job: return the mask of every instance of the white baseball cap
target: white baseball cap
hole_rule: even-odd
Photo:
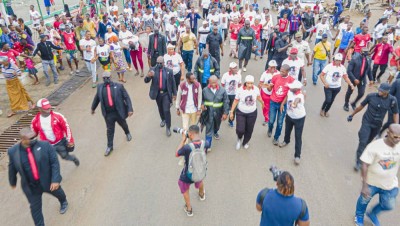
[[[254,83],[254,76],[250,75],[247,75],[245,78],[245,82],[249,82]]]
[[[275,60],[271,60],[268,64],[269,66],[276,67],[277,66],[277,62]]]
[[[229,65],[229,68],[233,68],[237,67],[237,64],[235,62],[231,62]]]
[[[343,59],[343,55],[341,53],[337,53],[336,55],[335,53],[334,60],[338,60],[342,61]]]

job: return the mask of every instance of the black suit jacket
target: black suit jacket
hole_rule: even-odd
[[[352,83],[356,79],[361,81],[363,85],[364,84],[366,83],[366,77],[368,76],[370,82],[372,79],[372,75],[371,70],[372,64],[371,59],[370,57],[366,57],[367,59],[366,61],[367,67],[363,77],[360,76],[362,64],[362,55],[358,53],[354,53],[354,54],[348,65],[347,70],[348,76]]]
[[[160,77],[158,71],[160,70],[159,66],[156,66],[149,69],[155,73],[153,77],[148,77],[147,75],[144,79],[144,82],[147,83],[151,82],[150,88],[149,95],[152,100],[156,99],[159,92],[159,85]],[[163,76],[167,76],[167,87],[168,95],[170,99],[171,104],[172,102],[172,97],[177,95],[176,94],[176,85],[174,76],[172,70],[168,68],[164,67],[163,66],[162,72],[163,70]]]
[[[56,152],[54,148],[50,143],[43,141],[36,141],[34,145],[31,148],[35,158],[39,173],[40,179],[40,184],[45,191],[49,191],[51,183],[60,183],[62,179],[60,172],[60,167]],[[27,196],[32,193],[30,185],[29,187],[29,182],[23,168],[20,155],[20,148],[22,144],[18,143],[8,149],[9,163],[8,167],[9,171],[9,182],[11,186],[16,186],[17,182],[17,173],[19,173],[21,178],[21,183],[22,189]]]
[[[154,55],[156,51],[158,51],[158,56],[163,56],[167,53],[166,46],[166,39],[164,35],[158,34],[158,41],[157,50],[155,50],[154,47],[154,34],[153,34],[149,36],[149,40],[148,51],[150,54],[150,56],[152,56]]]
[[[115,108],[121,118],[126,119],[128,116],[128,112],[133,112],[133,109],[131,100],[126,90],[122,84],[118,83],[111,82],[110,85],[111,90],[111,94]],[[97,86],[97,92],[94,98],[91,108],[93,112],[97,107],[99,103],[101,103],[101,107],[102,113],[104,117],[106,116],[105,103],[103,97],[103,90],[105,87],[104,83],[102,83]]]

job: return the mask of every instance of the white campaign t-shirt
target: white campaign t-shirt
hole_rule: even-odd
[[[79,45],[82,46],[83,46],[83,52],[85,61],[86,60],[91,60],[94,56],[94,50],[96,46],[96,42],[94,40],[90,39],[91,40],[82,39],[79,41]]]
[[[119,37],[115,34],[117,33],[112,32],[110,33],[106,32],[108,33],[105,33],[104,37],[106,37],[104,39],[107,44],[109,39],[110,38],[113,36]]]
[[[213,23],[214,25],[214,21],[217,21],[218,25],[220,22],[220,15],[218,14],[214,14],[216,15],[209,14],[207,18],[210,25],[210,27]]]
[[[113,43],[111,44],[110,45],[110,51],[114,52],[115,53],[121,53],[122,51],[122,49],[119,43]]]
[[[40,119],[40,121],[41,127],[46,137],[46,139],[52,142],[53,142],[57,139],[56,138],[51,125],[51,116],[45,117],[44,118],[41,114]]]
[[[122,45],[128,46],[129,42],[133,37],[134,36],[131,31],[126,30],[125,32],[121,31],[119,33],[119,40],[124,44]]]
[[[232,21],[234,17],[240,18],[238,17],[240,17],[240,12],[238,11],[234,12],[233,10],[230,14],[230,18]]]
[[[236,95],[239,87],[242,83],[242,78],[241,74],[238,73],[234,75],[232,75],[228,72],[224,73],[221,80],[221,84],[225,86],[224,87],[228,95]]]
[[[329,29],[329,25],[328,23],[322,24],[323,23],[319,23],[315,26],[316,30],[316,39],[322,39],[322,35],[326,33],[327,33],[327,32],[330,28]]]
[[[400,144],[392,148],[384,143],[384,139],[377,139],[379,140],[372,141],[366,148],[360,158],[360,160],[368,164],[369,164],[367,175],[367,184],[386,190],[390,190],[398,186],[398,181],[397,174],[399,170],[400,160]]]
[[[262,82],[264,84],[270,84],[271,81],[273,76],[278,75],[276,74],[280,74],[280,72],[276,70],[274,73],[270,73],[269,71],[264,71],[262,75],[261,74],[260,82]],[[267,94],[267,95],[271,95],[272,94],[272,90],[270,91],[266,88],[262,88],[263,92]]]
[[[302,92],[300,91],[296,94],[292,92],[289,90],[287,98],[287,114],[290,118],[294,119],[298,119],[302,118],[306,116],[306,113],[304,105],[304,96]],[[300,101],[295,108],[294,106],[293,108],[292,104],[297,98],[300,98]]]
[[[164,63],[165,67],[172,69],[174,75],[180,72],[180,66],[183,61],[183,60],[180,54],[175,53],[175,54],[171,56],[172,55],[166,54],[164,56]]]
[[[384,32],[387,30],[388,24],[383,25],[382,23],[380,24],[379,24],[375,27],[373,35],[373,38],[376,39],[382,38]]]
[[[210,35],[210,28],[208,27],[205,28],[202,26],[198,28],[199,38],[199,43],[204,44],[206,44],[206,40],[209,33]]]
[[[254,84],[252,89],[248,90],[243,86],[243,88],[238,89],[237,92],[235,99],[239,101],[237,108],[242,112],[245,113],[251,113],[255,111],[256,111],[257,107],[256,103],[257,101],[257,97],[260,96],[260,92],[258,88],[258,87],[254,86]]]
[[[329,63],[331,64],[326,65],[322,72],[325,73],[325,79],[329,86],[329,88],[337,88],[341,87],[341,81],[343,76],[347,76],[347,72],[345,67],[343,65],[337,66],[336,67],[333,63]]]
[[[174,25],[169,23],[168,25],[167,23],[166,30],[166,31],[170,32],[169,33],[170,40],[167,41],[177,41],[177,27]]]
[[[39,12],[37,11],[31,11],[30,9],[30,17],[32,21],[33,19],[33,24],[38,26],[40,24],[41,16]]]
[[[221,27],[222,29],[226,29],[228,28],[228,24],[229,14],[225,12],[225,13],[222,14],[221,12],[220,17],[220,21]],[[225,23],[224,21],[225,19]]]
[[[255,11],[249,12],[251,11],[246,11],[244,14],[244,18],[250,20],[251,24],[253,22],[256,16],[257,15]]]
[[[294,60],[290,60],[289,58],[285,59],[282,63],[282,65],[286,64],[291,67],[288,74],[296,80],[298,80],[298,76],[300,72],[300,68],[303,67],[304,67],[304,60],[298,57]]]
[[[123,14],[127,13],[129,18],[130,18],[133,13],[131,8],[124,8],[123,12],[125,13]]]
[[[99,57],[102,61],[106,61],[107,59],[110,55],[110,46],[106,44],[102,46],[98,45],[96,49],[96,51]]]
[[[342,29],[343,30],[347,30],[347,23],[346,25],[343,21],[343,23],[340,23],[338,27],[339,33],[337,39],[341,40],[343,35]]]

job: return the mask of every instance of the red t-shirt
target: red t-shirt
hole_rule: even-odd
[[[0,56],[7,56],[10,60],[10,62],[16,64],[16,57],[20,55],[20,53],[12,49],[8,49],[10,50],[6,52],[0,51]]]
[[[393,51],[393,47],[388,43],[384,44],[382,43],[378,43],[375,48],[373,57],[374,61],[374,64],[382,65],[386,65],[388,62],[389,58],[389,54]]]
[[[255,32],[255,36],[258,41],[260,40],[261,31],[262,27],[262,25],[260,24],[256,26],[254,23],[252,26],[251,24],[251,29],[252,27]]]
[[[58,32],[59,30],[60,23],[61,24],[63,23],[60,21],[55,21],[53,24],[54,27]]]
[[[76,50],[75,39],[75,33],[73,32],[68,33],[66,32],[62,32],[62,34],[61,34],[63,38],[65,46],[66,46],[66,50]]]
[[[289,20],[287,19],[279,19],[279,32],[285,32],[287,29],[288,23],[289,25]]]
[[[283,101],[287,94],[289,90],[288,84],[292,83],[294,80],[294,78],[288,75],[288,76],[284,78],[279,74],[273,76],[270,83],[274,85],[273,86],[271,97],[271,100],[277,103],[281,103]]]
[[[368,42],[372,41],[371,40],[371,38],[369,34],[364,34],[366,35],[360,34],[359,34],[355,36],[353,42],[354,40],[355,45],[354,46],[354,52],[356,52],[360,53],[362,48],[367,47]]]
[[[396,60],[396,56],[395,57],[394,54],[390,60],[390,66],[396,66],[400,64],[400,60]],[[398,56],[400,56],[400,46],[399,46],[394,49],[394,53]]]
[[[313,8],[313,10],[315,14],[319,14],[320,8],[318,5],[315,5]]]
[[[231,23],[229,28],[232,32],[231,31],[231,36],[230,38],[234,40],[237,40],[238,36],[238,34],[242,26],[241,24],[235,24]]]

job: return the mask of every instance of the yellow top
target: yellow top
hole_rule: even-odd
[[[90,31],[91,37],[95,37],[96,36],[95,25],[93,21],[89,21],[89,22],[86,20],[84,20],[84,24],[83,26],[85,30]]]
[[[183,45],[183,50],[186,51],[190,51],[194,50],[194,43],[196,39],[196,37],[191,31],[189,35],[185,32],[181,34],[181,37]]]
[[[327,58],[328,52],[327,54],[326,50],[330,52],[331,48],[331,44],[328,42],[322,43],[322,41],[320,41],[316,46],[315,44],[314,51],[314,58],[320,60],[326,60]],[[324,47],[325,45],[325,49]]]

